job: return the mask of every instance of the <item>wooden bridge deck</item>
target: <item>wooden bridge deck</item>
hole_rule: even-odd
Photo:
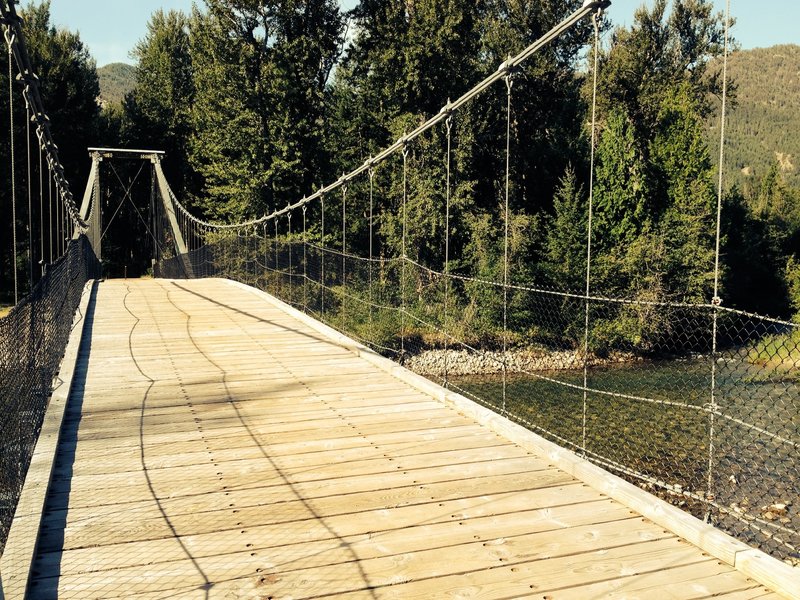
[[[537,598],[541,599],[622,597],[677,598],[766,598],[774,595],[743,575],[472,420],[375,367],[254,294],[223,281],[114,281],[99,284],[91,332],[79,355],[78,376],[67,411],[30,588],[32,598]]]

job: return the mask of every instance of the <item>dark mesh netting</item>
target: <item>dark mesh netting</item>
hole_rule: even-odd
[[[80,236],[69,243],[65,254],[51,265],[28,297],[21,299],[11,312],[0,321],[0,425],[0,552],[5,544],[33,451],[36,444],[63,353],[72,330],[73,317],[79,305],[86,282],[99,274],[99,265],[86,236]]]

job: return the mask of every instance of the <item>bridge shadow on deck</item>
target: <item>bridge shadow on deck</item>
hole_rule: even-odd
[[[73,469],[78,441],[78,431],[81,422],[88,370],[91,353],[93,327],[95,318],[98,282],[94,280],[81,332],[81,338],[67,407],[61,429],[55,462],[42,518],[36,557],[33,563],[29,593],[30,597],[44,599],[57,598],[57,593],[53,595],[45,593],[38,589],[37,579],[42,576],[53,577],[58,580],[61,571],[43,573],[39,560],[43,553],[53,553],[60,558],[62,552],[70,498]]]
[[[272,320],[266,319],[217,300],[181,285],[175,281],[170,281],[172,285],[185,292],[193,295],[223,309],[232,311],[252,319],[259,322],[268,324],[317,342],[341,348],[345,347],[322,335],[313,334],[306,331],[290,327]]]

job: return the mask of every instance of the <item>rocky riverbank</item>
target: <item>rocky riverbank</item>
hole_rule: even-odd
[[[455,350],[431,349],[411,356],[406,359],[404,366],[419,374],[429,376],[443,376],[445,371],[450,375],[485,375],[503,372],[503,351],[470,352],[465,350]],[[508,372],[553,371],[583,369],[583,353],[576,350],[546,352],[539,350],[510,350],[506,352]],[[638,360],[634,355],[627,353],[615,353],[603,358],[590,354],[589,364],[593,366],[632,362]]]

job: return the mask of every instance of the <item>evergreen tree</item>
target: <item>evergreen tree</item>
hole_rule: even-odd
[[[800,253],[800,193],[786,185],[778,166],[774,165],[761,179],[754,194],[743,195],[734,190],[726,201],[726,231],[727,243],[724,248],[727,267],[726,280],[726,294],[731,305],[773,316],[788,317],[795,301],[793,283],[796,273],[796,263],[791,260]]]
[[[608,117],[599,139],[596,156],[596,179],[594,197],[593,236],[598,253],[613,253],[630,245],[651,223],[651,179],[646,158],[636,139],[633,125],[622,111],[614,110]]]
[[[196,93],[192,114],[193,132],[190,144],[190,162],[202,177],[205,211],[215,218],[235,219],[262,214],[296,200],[310,189],[326,161],[320,139],[326,108],[325,98],[326,84],[342,43],[343,19],[334,0],[286,1],[268,4],[261,1],[208,0],[207,15],[195,9],[192,18],[190,44]]]
[[[551,224],[551,232],[547,239],[547,256],[550,266],[550,278],[557,289],[573,292],[582,292],[585,284],[587,232],[587,198],[584,188],[579,183],[574,169],[570,165],[561,181],[554,198],[554,214]]]
[[[666,290],[672,300],[706,302],[713,294],[713,276],[715,237],[716,201],[712,168],[704,132],[703,121],[688,86],[684,83],[663,101],[659,117],[658,130],[652,143],[651,152],[654,173],[661,187],[658,204],[665,207],[659,221],[659,232],[664,242],[667,263],[664,268],[667,274]]]
[[[725,268],[724,273],[724,293],[723,300],[725,305],[744,309],[768,315],[787,316],[788,303],[782,269],[785,263],[781,264],[781,251],[771,243],[767,222],[754,213],[741,193],[734,188],[726,197],[724,201],[723,221],[724,243],[722,250]]]
[[[785,277],[788,289],[788,295],[791,307],[794,312],[794,319],[797,320],[800,315],[800,263],[793,254],[787,261],[785,272]]]
[[[172,187],[184,202],[187,198],[187,192],[192,189],[192,174],[188,159],[188,141],[191,129],[191,109],[194,98],[194,85],[189,43],[188,18],[182,12],[157,10],[149,20],[145,37],[136,44],[132,55],[137,59],[135,89],[124,99],[124,115],[121,134],[123,144],[133,147],[143,147],[166,151],[166,159],[163,166]]]

